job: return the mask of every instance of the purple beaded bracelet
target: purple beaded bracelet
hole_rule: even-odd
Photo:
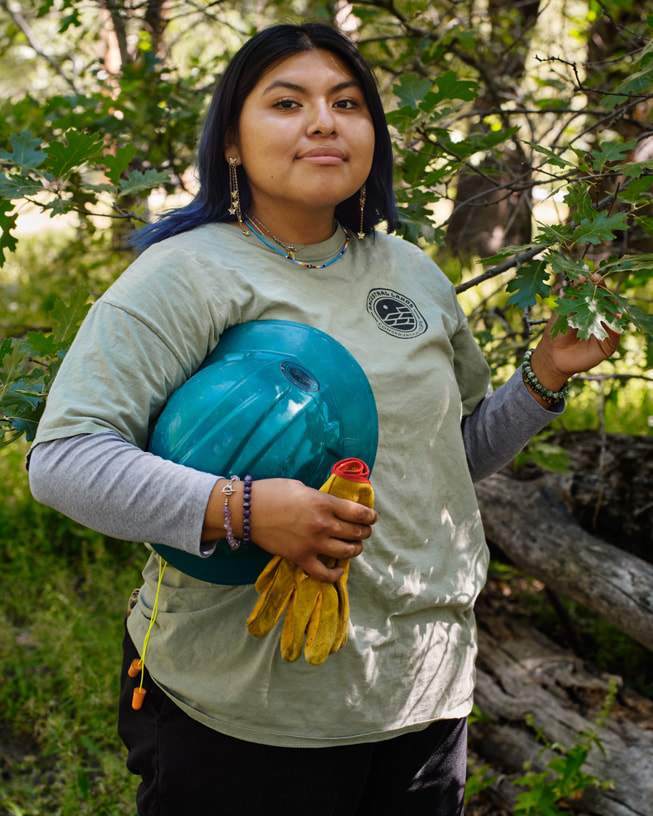
[[[252,486],[252,476],[248,474],[244,478],[243,509],[242,532],[242,545],[246,547],[249,545],[251,538],[251,508]]]

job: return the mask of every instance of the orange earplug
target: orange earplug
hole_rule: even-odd
[[[133,690],[132,705],[133,710],[139,710],[142,706],[147,690],[141,687],[138,687]]]
[[[132,678],[136,677],[141,671],[143,666],[142,659],[133,659],[128,670],[128,676]]]

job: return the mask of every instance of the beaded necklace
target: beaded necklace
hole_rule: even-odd
[[[301,261],[284,252],[267,241],[257,230],[253,228],[252,224],[245,217],[244,222],[253,234],[267,246],[288,260],[303,267],[313,269],[322,269],[327,267],[334,263],[345,254],[349,244],[349,236],[347,230],[341,225],[339,225],[345,234],[345,244],[335,257],[323,264],[317,265]]]
[[[296,251],[296,247],[291,244],[285,242],[280,239],[259,220],[255,216],[250,214],[248,218],[258,227],[278,244],[286,250],[287,255],[294,259]]]

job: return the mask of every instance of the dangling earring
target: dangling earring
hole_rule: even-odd
[[[365,236],[364,227],[364,210],[366,199],[366,184],[364,183],[361,188],[359,196],[360,212],[360,228],[357,237],[362,240]]]
[[[237,174],[237,160],[233,157],[228,158],[229,172],[229,178],[231,205],[228,211],[230,215],[235,215],[241,229],[244,235],[250,235],[249,231],[243,222],[240,201]]]

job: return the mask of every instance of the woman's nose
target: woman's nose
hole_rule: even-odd
[[[334,115],[330,105],[326,100],[316,102],[314,108],[309,127],[309,131],[315,134],[330,135],[334,133],[336,124]]]

